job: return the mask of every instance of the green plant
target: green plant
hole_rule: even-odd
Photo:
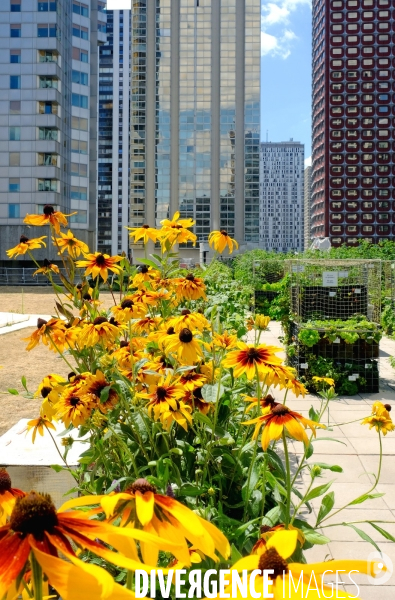
[[[320,335],[319,332],[313,329],[305,328],[307,329],[303,329],[299,332],[298,337],[299,341],[304,345],[308,347],[311,347],[317,344],[320,339]]]

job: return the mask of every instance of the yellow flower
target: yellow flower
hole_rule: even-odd
[[[67,234],[60,232],[60,238],[52,238],[54,243],[59,250],[59,254],[63,254],[67,250],[70,255],[74,258],[80,257],[81,251],[85,254],[89,253],[89,247],[83,242],[74,237],[74,235],[71,230],[68,230]]]
[[[325,383],[330,386],[333,387],[334,387],[335,383],[333,378],[313,376],[312,380],[313,380],[314,383]]]
[[[53,206],[49,205],[45,205],[43,209],[43,215],[26,215],[24,222],[27,224],[35,226],[40,226],[49,225],[53,227],[57,234],[60,234],[60,225],[66,226],[68,225],[66,217],[71,216],[78,213],[76,212],[66,215],[59,211],[54,210]]]
[[[167,322],[168,329],[169,328],[173,327],[175,331],[178,332],[185,327],[191,330],[197,329],[202,332],[205,329],[210,329],[211,325],[204,315],[199,313],[193,313],[188,309],[182,309],[181,314],[170,318]]]
[[[43,400],[40,410],[40,416],[50,420],[54,417],[56,410],[56,405],[64,389],[63,383],[67,383],[64,378],[56,374],[50,374],[43,379],[39,385],[33,397],[41,397]]]
[[[32,276],[34,276],[40,273],[47,274],[49,274],[51,271],[55,273],[59,274],[59,267],[55,264],[51,263],[48,259],[44,259],[43,264],[43,266],[35,271]]]
[[[176,212],[171,220],[167,219],[161,221],[162,228],[158,233],[158,237],[163,247],[171,247],[176,243],[184,243],[191,241],[195,245],[197,238],[197,236],[187,229],[191,227],[196,223],[191,219],[180,219],[180,213]]]
[[[86,422],[90,415],[92,410],[93,404],[91,396],[85,393],[81,390],[81,385],[78,380],[77,383],[66,388],[57,405],[56,419],[61,420],[67,428],[72,423],[74,427],[78,427]]]
[[[226,230],[221,230],[219,231],[212,231],[209,235],[208,239],[210,247],[214,248],[215,251],[222,253],[227,246],[231,254],[234,248],[237,249],[238,245],[237,241],[231,238],[228,234]]]
[[[195,338],[191,330],[187,328],[185,328],[180,331],[178,335],[171,339],[167,347],[167,352],[176,352],[178,360],[182,364],[187,364],[192,365],[203,356],[202,350],[198,342]]]
[[[202,278],[195,278],[193,274],[188,274],[185,278],[181,279],[182,278],[176,279],[176,291],[178,298],[190,300],[196,300],[200,298],[206,299],[205,291],[206,287]]]
[[[282,348],[262,344],[257,346],[249,345],[243,342],[238,342],[239,349],[231,351],[225,358],[222,365],[227,368],[233,368],[235,377],[239,377],[245,373],[248,379],[253,379],[256,375],[256,369],[263,374],[269,371],[272,365],[282,365],[282,360],[273,353],[282,351]]]
[[[262,331],[266,330],[271,320],[269,316],[266,316],[261,314],[257,314],[255,315],[254,324],[256,329],[260,331]]]
[[[385,436],[389,432],[394,431],[395,427],[391,419],[388,414],[388,417],[383,414],[380,415],[376,414],[368,417],[362,420],[361,425],[369,425],[369,429],[375,428],[377,432],[381,433]]]
[[[277,531],[281,531],[285,530],[285,524],[280,524],[272,527],[266,526],[260,526],[260,539],[256,543],[252,549],[251,554],[256,554],[261,555],[266,551],[266,547],[268,540],[275,535]],[[288,531],[297,531],[297,540],[302,548],[305,541],[305,536],[301,530],[291,525],[288,525]]]
[[[105,283],[108,278],[108,270],[110,270],[117,274],[122,273],[122,269],[117,263],[123,258],[120,256],[111,256],[98,252],[85,255],[86,260],[80,260],[76,262],[76,266],[81,268],[86,267],[85,276],[92,274],[92,278],[95,279],[99,274]]]
[[[130,231],[129,235],[133,240],[135,244],[140,240],[142,240],[144,245],[150,240],[155,243],[157,240],[159,232],[154,228],[152,228],[148,225],[142,225],[141,227],[137,227],[133,228],[125,227]]]
[[[96,317],[92,323],[85,324],[82,328],[78,338],[79,344],[83,347],[91,347],[102,342],[107,346],[111,345],[121,333],[118,327],[108,322],[107,318],[103,317]]]
[[[144,306],[140,303],[135,303],[131,297],[125,297],[122,301],[121,305],[112,307],[111,310],[116,320],[121,323],[125,323],[131,320],[136,318],[140,318],[144,316],[145,312]]]
[[[152,282],[160,278],[160,272],[157,270],[147,266],[148,265],[141,265],[138,271],[132,279],[130,287],[133,288],[143,288],[147,282]]]
[[[153,331],[157,329],[160,321],[160,317],[150,317],[148,316],[146,317],[134,322],[131,326],[132,333],[136,333],[139,335],[145,332],[149,332]]]
[[[390,418],[391,406],[390,404],[384,404],[379,401],[375,401],[372,407],[372,415],[384,416],[388,418]]]
[[[54,318],[47,321],[44,319],[39,318],[37,321],[37,329],[27,338],[22,338],[29,343],[25,350],[29,351],[39,344],[40,340],[52,350],[57,352],[55,345],[56,345],[62,353],[65,343],[65,338],[64,334],[65,328],[65,323],[59,319]]]
[[[28,251],[39,248],[42,246],[46,247],[46,243],[42,240],[46,239],[46,235],[39,238],[29,239],[25,235],[21,235],[19,244],[13,248],[5,251],[9,258],[13,258],[14,256],[23,255]]]
[[[214,333],[213,340],[213,345],[220,348],[225,349],[231,349],[237,346],[238,340],[237,335],[231,335],[226,331],[221,334]]]
[[[17,488],[13,488],[10,475],[4,468],[0,468],[0,527],[3,527],[10,516],[14,507],[17,497],[22,497],[26,494]]]
[[[180,383],[186,391],[192,391],[199,387],[201,387],[207,383],[207,377],[201,373],[197,373],[195,369],[184,372],[180,378]]]
[[[36,419],[28,421],[27,426],[28,431],[33,428],[32,441],[33,445],[36,438],[37,431],[43,438],[44,434],[44,429],[50,430],[48,429],[56,430],[55,426],[49,420],[44,418],[40,416]]]
[[[272,396],[269,394],[260,399],[259,403],[261,410],[262,414],[266,414],[270,412],[270,410],[279,405]],[[258,406],[258,398],[245,395],[244,401],[250,403],[246,409],[246,413],[250,412],[255,406]]]
[[[187,390],[184,396],[183,401],[193,409],[196,410],[205,415],[215,406],[213,404],[208,402],[203,398],[202,393],[202,387],[198,387],[192,390]]]
[[[104,414],[113,409],[118,401],[118,395],[115,389],[111,387],[111,382],[107,381],[103,373],[99,370],[97,370],[95,375],[89,373],[81,387],[81,394],[89,394],[93,406],[94,404],[98,410]],[[108,387],[108,392],[107,399],[102,401],[101,396],[102,392]]]
[[[257,438],[261,426],[264,425],[261,441],[263,450],[267,449],[271,441],[280,439],[285,428],[290,436],[295,439],[301,441],[306,445],[309,441],[305,430],[306,426],[310,428],[315,437],[317,427],[325,428],[325,425],[319,424],[302,416],[301,414],[291,410],[286,406],[279,404],[273,407],[271,412],[260,416],[244,423],[245,425],[256,424],[255,430],[253,435],[253,439]]]
[[[191,410],[180,401],[184,395],[184,391],[178,380],[172,381],[172,376],[170,373],[165,377],[161,377],[155,386],[154,390],[151,394],[143,393],[139,393],[138,396],[149,399],[147,406],[148,414],[156,420],[162,422],[166,429],[169,429],[174,420],[187,431],[187,423],[192,421],[190,414]]]

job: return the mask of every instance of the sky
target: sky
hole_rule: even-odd
[[[266,142],[266,132],[268,141],[287,141],[291,138],[305,144],[305,159],[311,157],[311,0],[262,0],[261,26],[262,30],[261,39],[262,64],[261,77],[261,139]],[[108,9],[130,8],[131,0],[107,0]]]

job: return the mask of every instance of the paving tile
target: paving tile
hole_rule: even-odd
[[[371,430],[372,438],[349,438],[348,441],[352,446],[357,454],[362,455],[372,455],[379,454],[379,443],[377,434],[375,430]],[[395,441],[390,438],[384,438],[382,442],[383,450],[383,454],[388,455],[395,455]]]
[[[384,501],[390,509],[395,510],[395,483],[387,483],[387,484],[379,482],[377,489],[378,492],[385,493],[385,495],[383,498]]]
[[[347,593],[354,596],[358,593],[358,597],[362,600],[394,600],[394,588],[390,585],[377,586],[373,585],[369,586],[361,585],[357,584],[359,585],[359,593],[354,585],[345,585],[344,588]]]
[[[383,458],[381,470],[380,481],[379,485],[383,484],[389,484],[394,483],[395,479],[395,468],[394,463],[392,458],[385,455]],[[365,455],[361,459],[365,469],[368,473],[372,473],[377,474],[378,466],[378,456],[376,455],[373,456]]]
[[[325,525],[344,522],[365,521],[377,521],[377,525],[395,537],[395,519],[390,509],[379,509],[365,508],[370,505],[366,503],[364,508],[359,508],[357,515],[353,507],[344,510],[325,521]],[[340,525],[331,527],[324,527],[319,530],[333,541],[352,541],[359,542],[361,539],[357,532],[350,527]],[[364,531],[376,542],[385,543],[387,542],[380,533],[367,523],[355,523],[356,527]],[[383,523],[378,522],[383,520]]]

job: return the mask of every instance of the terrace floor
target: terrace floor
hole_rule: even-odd
[[[322,479],[316,480],[315,485],[320,485],[334,478],[331,490],[335,492],[335,509],[343,506],[358,496],[369,491],[374,481],[373,473],[377,473],[379,456],[379,440],[376,431],[357,422],[347,423],[370,415],[373,402],[379,400],[393,405],[393,417],[395,417],[395,370],[389,365],[389,356],[395,356],[395,342],[385,337],[380,343],[380,393],[351,396],[341,396],[330,403],[330,421],[335,424],[332,431],[317,430],[317,438],[314,443],[314,453],[308,462],[313,464],[318,462],[342,466],[343,472],[338,474],[325,469]],[[348,508],[328,520],[326,524],[369,520],[382,521],[381,527],[395,537],[395,431],[383,438],[383,463],[380,481],[375,491],[385,495]],[[368,559],[371,554],[378,552],[371,544],[361,539],[355,530],[348,526],[338,525],[324,528],[320,531],[331,540],[328,544],[317,546],[307,551],[307,561],[314,562],[331,559]],[[388,581],[381,585],[368,585],[366,576],[352,576],[360,588],[359,596],[364,600],[393,600],[395,596],[395,573]],[[395,543],[387,540],[371,526],[365,523],[359,523],[355,526],[368,534],[377,544],[382,552],[387,555],[395,567]],[[287,402],[290,407],[307,415],[310,406],[319,407],[321,401],[315,396],[297,397],[288,394]],[[281,327],[279,323],[271,322],[268,331],[261,336],[262,343],[280,346]],[[309,522],[314,524],[321,502],[322,496],[311,502],[314,514],[304,513]],[[303,455],[303,444],[295,441],[290,445],[297,459]],[[350,595],[357,596],[357,588],[347,578],[348,584],[344,586]],[[307,474],[297,482],[301,490],[311,481]],[[377,561],[379,555],[371,556]],[[330,437],[337,440],[323,439]]]

